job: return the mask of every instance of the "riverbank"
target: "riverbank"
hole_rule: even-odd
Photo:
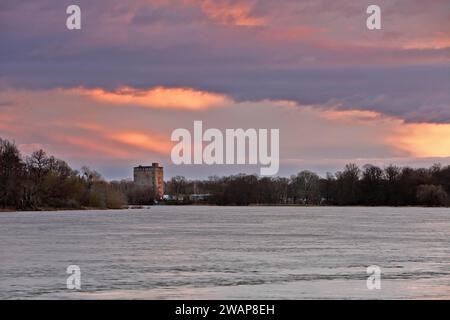
[[[86,207],[74,208],[66,208],[63,207],[59,208],[34,208],[36,209],[30,208],[21,209],[9,208],[0,208],[0,213],[5,212],[43,212],[62,211],[79,211],[100,210],[114,210],[129,209],[127,208],[118,208],[114,209],[108,208]]]
[[[15,212],[42,212],[65,211],[87,211],[91,210],[102,211],[112,210],[116,211],[121,210],[142,210],[146,209],[148,210],[155,206],[162,207],[160,206],[175,207],[224,207],[222,208],[231,207],[259,207],[263,208],[265,207],[296,208],[294,207],[301,208],[450,208],[449,206],[372,206],[350,205],[343,206],[333,205],[314,205],[292,204],[260,204],[238,205],[222,205],[199,203],[181,204],[167,203],[162,203],[154,205],[130,205],[119,208],[112,209],[108,208],[87,207],[77,208],[49,208],[27,209],[18,210],[13,208],[0,208],[0,213]]]

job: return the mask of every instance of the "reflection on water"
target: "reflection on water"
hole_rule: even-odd
[[[314,298],[450,298],[450,213],[448,209],[408,208],[307,208],[285,207],[184,207],[161,206],[143,210],[0,213],[0,298],[4,298],[163,299],[291,299]],[[66,267],[77,264],[81,269],[81,291],[66,290]],[[382,270],[381,290],[368,290],[366,286],[366,267],[377,264]]]

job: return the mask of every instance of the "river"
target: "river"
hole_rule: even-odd
[[[299,207],[241,207],[155,206],[148,209],[0,213],[0,299],[342,299],[450,299],[450,210],[437,208]],[[69,276],[66,272],[69,264],[80,267],[80,290],[69,290],[65,282]],[[375,265],[380,268],[380,289],[369,290],[367,286],[367,266]]]

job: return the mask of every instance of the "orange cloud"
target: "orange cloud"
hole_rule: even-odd
[[[431,37],[422,39],[415,41],[410,41],[406,43],[403,47],[405,49],[433,49],[437,50],[440,49],[449,48],[450,46],[450,36],[448,33],[442,32],[437,32]]]
[[[322,159],[353,161],[359,159],[390,159],[394,157],[423,158],[445,157],[450,156],[450,124],[407,123],[401,119],[372,111],[360,110],[339,110],[337,106],[304,106],[292,101],[271,100],[239,102],[227,99],[227,108],[215,108],[199,112],[186,112],[174,110],[170,112],[158,112],[146,109],[134,109],[132,113],[126,108],[110,108],[112,104],[136,104],[136,100],[146,107],[154,97],[152,91],[173,89],[160,88],[147,90],[126,89],[114,91],[79,89],[72,90],[96,98],[91,100],[70,90],[58,89],[39,91],[28,91],[24,90],[4,92],[5,96],[20,103],[0,115],[0,135],[23,144],[28,152],[41,143],[48,150],[65,159],[93,159],[101,164],[113,163],[115,159],[130,160],[155,158],[168,159],[173,144],[170,140],[170,132],[175,128],[189,128],[193,121],[200,119],[206,122],[208,127],[225,128],[281,128],[281,154],[283,159],[315,161]],[[178,89],[184,92],[198,92],[191,89]],[[223,97],[213,93],[204,94]]]
[[[133,146],[145,150],[156,152],[162,154],[169,154],[172,146],[167,136],[147,135],[143,133],[137,132],[120,132],[116,133],[109,134],[110,138],[121,143]]]
[[[108,91],[99,88],[95,89],[80,88],[72,90],[75,94],[84,95],[89,97],[99,102],[117,105],[132,105],[150,108],[190,110],[201,110],[225,104],[230,101],[226,96],[218,94],[195,90],[190,88],[175,88],[157,87],[146,90],[142,90],[129,87],[122,87],[113,91]]]
[[[245,3],[239,2],[235,2],[211,0],[185,0],[189,3],[198,4],[205,15],[210,19],[219,23],[227,25],[243,26],[252,27],[265,25],[266,21],[263,17],[257,17],[252,15],[252,9],[251,0]]]
[[[88,150],[98,155],[106,156],[124,159],[129,158],[129,153],[121,149],[116,146],[112,146],[91,137],[87,137],[75,136],[65,135],[67,136],[57,138],[53,138],[53,140],[66,145],[68,144],[79,148],[85,152]]]
[[[341,122],[350,125],[354,125],[358,123],[362,123],[366,126],[379,128],[380,133],[385,137],[385,142],[394,148],[408,153],[411,157],[424,157],[428,158],[435,157],[450,157],[450,124],[422,123],[406,123],[401,119],[384,115],[373,111],[357,110],[331,110],[323,112],[325,118],[334,122]]]
[[[128,147],[133,147],[162,154],[169,154],[172,146],[172,144],[167,135],[163,135],[152,132],[146,132],[126,130],[121,131],[108,129],[96,123],[78,123],[74,126],[93,132],[98,136],[110,141],[117,142]]]
[[[419,157],[450,157],[450,124],[417,123],[411,123],[398,127],[396,135],[392,137],[392,143],[397,147],[409,152],[412,156]]]
[[[361,122],[367,122],[379,119],[379,120],[383,118],[381,114],[377,112],[365,110],[359,110],[356,109],[352,110],[325,110],[322,116],[327,119],[333,121],[346,122],[350,123]]]

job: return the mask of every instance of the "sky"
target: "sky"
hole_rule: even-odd
[[[132,178],[132,166],[160,162],[165,168],[166,179],[176,175],[199,179],[214,175],[259,172],[259,166],[188,165],[174,166],[171,161],[171,132],[178,128],[192,129],[194,120],[202,120],[205,128],[280,128],[280,175],[288,176],[306,168],[322,174],[340,169],[347,163],[389,165],[428,166],[434,163],[450,164],[450,2],[446,0],[381,0],[371,1],[279,0],[95,0],[42,0],[38,1],[0,0],[0,138],[14,140],[25,155],[41,148],[66,161],[75,168],[88,165],[110,179]],[[377,4],[381,7],[382,30],[368,30],[366,26],[368,4]],[[82,30],[68,30],[66,8],[72,4],[80,5]]]

